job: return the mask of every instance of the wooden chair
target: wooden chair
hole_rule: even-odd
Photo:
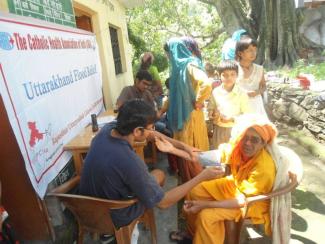
[[[145,163],[157,163],[157,148],[155,144],[156,143],[150,142],[148,142],[144,149],[149,155],[145,155],[144,158]]]
[[[284,147],[280,147],[281,151],[290,159],[290,164],[289,171],[293,174],[289,174],[290,180],[289,184],[282,188],[271,192],[267,194],[254,196],[246,198],[246,205],[243,209],[242,213],[242,217],[238,223],[232,220],[224,220],[226,233],[225,234],[226,238],[225,243],[228,244],[240,244],[240,235],[244,227],[247,225],[253,224],[251,220],[247,215],[249,209],[252,204],[256,202],[261,201],[267,200],[272,198],[278,196],[294,191],[302,179],[303,170],[301,161],[299,157],[295,152],[288,148]]]
[[[72,212],[78,223],[78,244],[82,244],[85,232],[114,235],[118,244],[129,244],[131,240],[131,236],[135,225],[138,221],[144,223],[147,228],[150,227],[152,243],[157,244],[156,228],[153,209],[147,209],[143,215],[133,221],[129,225],[118,228],[115,227],[110,216],[110,210],[124,208],[134,204],[138,201],[135,199],[120,201],[109,200],[79,195],[69,194],[65,193],[79,182],[80,178],[81,177],[77,176],[52,191],[46,195],[56,197]]]

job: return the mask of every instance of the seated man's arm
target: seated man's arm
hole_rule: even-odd
[[[145,207],[150,208],[157,206],[160,208],[167,208],[174,204],[182,198],[195,186],[203,181],[210,180],[224,176],[224,172],[220,166],[220,168],[214,167],[205,169],[198,175],[189,181],[168,191],[169,192],[164,193],[162,189],[158,183],[162,184],[164,175],[160,171],[157,176],[157,174],[150,174],[143,162],[139,158],[129,159],[130,160],[134,160],[134,163],[129,165],[124,177],[127,184],[130,187],[131,191],[139,200]]]
[[[130,96],[128,87],[124,87],[121,92],[118,98],[117,99],[116,104],[118,110],[126,101],[127,101],[131,99]]]
[[[211,168],[207,168],[205,169],[199,174],[195,177],[189,181],[166,192],[163,198],[157,205],[160,208],[167,208],[174,204],[184,197],[190,190],[198,184],[204,181],[210,180],[222,177],[224,175],[224,171],[221,168],[215,167]]]
[[[189,153],[181,149],[176,148],[173,144],[166,139],[161,137],[161,138],[156,137],[155,139],[155,143],[157,147],[160,151],[172,154],[185,159],[185,160],[189,160],[191,161],[192,159],[189,154]]]
[[[146,208],[153,208],[159,202],[164,198],[164,192],[160,185],[162,185],[164,180],[164,172],[156,170],[157,171],[152,174],[149,173],[146,164],[137,156],[135,156],[125,160],[133,161],[128,166],[123,172],[124,173],[123,177],[130,190],[133,196],[139,200]]]
[[[154,138],[163,139],[171,143],[175,148],[185,151],[189,156],[191,161],[197,161],[197,152],[202,151],[194,147],[188,145],[182,142],[166,136],[159,132],[155,131],[153,131],[149,137],[148,139],[152,141],[156,139]],[[178,156],[177,153],[176,155]]]
[[[150,174],[153,175],[159,185],[162,186],[164,185],[165,179],[166,178],[164,172],[162,170],[158,169],[155,169],[151,171]]]
[[[123,102],[119,100],[117,100],[116,104],[116,108],[119,109],[123,104]]]

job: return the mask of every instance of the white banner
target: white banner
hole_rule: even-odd
[[[9,119],[25,162],[27,172],[34,187],[39,196],[43,198],[48,184],[59,172],[71,157],[70,153],[63,151],[63,146],[90,122],[90,114],[94,113],[98,114],[103,109],[101,70],[96,40],[93,34],[79,30],[38,21],[28,20],[22,17],[11,17],[0,15],[0,92],[6,108]]]

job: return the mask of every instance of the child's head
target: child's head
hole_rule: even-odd
[[[208,77],[213,77],[215,74],[215,68],[210,62],[206,62],[205,65],[205,69]]]
[[[245,59],[243,60],[248,60],[253,62],[256,58],[257,46],[257,42],[253,39],[249,37],[245,37],[241,39],[236,43],[236,49],[235,53],[236,55],[236,59],[240,61],[240,60]]]
[[[235,84],[238,74],[238,66],[236,62],[232,60],[224,60],[217,66],[217,70],[219,74],[221,80],[224,85],[231,86]]]

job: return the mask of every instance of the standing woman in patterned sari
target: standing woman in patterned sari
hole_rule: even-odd
[[[165,44],[164,48],[168,56],[170,63],[170,90],[167,113],[168,122],[174,133],[174,138],[183,142],[192,147],[205,151],[209,149],[209,145],[206,125],[203,112],[204,102],[211,95],[211,85],[202,65],[201,54],[197,44],[195,40],[189,37],[172,38]],[[197,175],[202,170],[202,166],[198,163],[178,158],[178,169],[184,183],[185,182]]]

